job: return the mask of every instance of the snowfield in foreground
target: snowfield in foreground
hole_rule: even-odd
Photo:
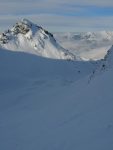
[[[111,48],[104,60],[99,62],[65,61],[67,60],[57,60],[42,58],[37,56],[19,52],[13,52],[0,49],[0,150],[9,150],[7,149],[16,150],[113,150],[113,60],[113,48]]]

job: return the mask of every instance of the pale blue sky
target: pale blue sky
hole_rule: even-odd
[[[6,27],[6,29],[11,26],[17,21],[22,18],[26,18],[40,25],[41,25],[50,31],[89,31],[108,30],[112,30],[113,28],[113,0],[62,0],[0,0],[0,31],[4,30]]]

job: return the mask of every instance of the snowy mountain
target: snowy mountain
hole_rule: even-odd
[[[0,34],[0,46],[3,48],[10,50],[17,51],[21,51],[29,53],[38,55],[39,56],[51,58],[58,59],[69,59],[74,60],[76,56],[67,50],[61,47],[56,41],[53,36],[54,35],[50,33],[41,27],[33,23],[26,19],[22,19],[22,20],[16,23],[11,29],[4,32],[5,33]]]
[[[68,49],[71,50],[72,53],[80,57],[85,60],[89,60],[92,59],[94,60],[103,59],[107,52],[113,44],[113,33],[111,30],[110,32],[106,31],[102,31],[98,32],[90,32],[74,33],[55,33],[54,35],[55,37],[63,47]]]
[[[78,43],[84,44],[84,59],[87,59],[88,61],[79,60],[77,61],[67,61],[67,59],[75,60],[75,55],[61,47],[56,41],[51,33],[47,32],[42,28],[25,19],[15,24],[13,28],[1,34],[0,39],[0,150],[9,150],[7,149],[16,150],[113,150],[113,46],[106,51],[106,54],[102,60],[94,61],[88,60],[93,58],[93,52],[97,52],[98,57],[100,53],[95,50],[91,52],[93,49],[86,51],[86,48],[90,47],[94,41],[94,47],[99,44],[101,46],[102,43],[106,45],[106,38],[109,44],[112,43],[112,34],[107,37],[105,33],[97,36],[97,35],[91,33],[83,34],[79,37],[69,38],[72,43],[78,40]],[[79,49],[78,56],[83,56],[83,50]],[[86,57],[89,52],[90,54]],[[54,58],[56,59],[49,59]]]

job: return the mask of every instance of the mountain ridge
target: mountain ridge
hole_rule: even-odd
[[[57,43],[57,42],[52,34],[41,27],[37,25],[26,19],[23,19],[18,22],[10,29],[9,29],[0,35],[0,43],[1,47],[7,49],[15,51],[22,51],[35,54],[39,56],[51,58],[56,59],[64,59],[75,60],[76,58],[76,56],[72,54],[72,53],[65,49]]]

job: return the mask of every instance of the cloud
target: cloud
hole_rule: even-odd
[[[71,5],[69,4],[73,5],[86,6],[92,6],[107,7],[111,7],[112,6],[113,8],[113,1],[111,0],[106,0],[108,1],[104,0],[61,0],[63,1],[57,0],[46,0],[49,2],[47,3],[54,2],[56,4],[64,4]]]
[[[79,6],[77,6],[73,8],[69,7],[65,5],[65,6],[60,2],[55,1],[53,0],[52,2],[48,0],[36,1],[37,2],[28,1],[24,1],[18,0],[20,1],[13,1],[15,2],[11,1],[3,2],[0,1],[0,14],[18,14],[16,15],[21,14],[31,14],[36,13],[34,14],[38,13],[36,14],[43,13],[69,13],[73,12],[74,13],[78,12],[82,10]]]
[[[7,16],[7,15],[0,18],[3,23],[2,25],[2,29],[6,28],[7,29],[5,25],[8,25],[6,26],[11,27],[16,22],[22,18],[27,18],[41,26],[48,30],[52,32],[57,31],[64,32],[72,31],[70,32],[87,31],[91,31],[108,30],[112,30],[113,26],[113,16],[109,17],[85,17],[71,16],[71,17],[56,15],[44,14],[40,14],[38,15],[31,15],[15,16]]]
[[[46,0],[0,0],[0,30],[4,30],[4,28],[8,28],[9,27],[17,21],[22,18],[28,18],[51,31],[75,31],[79,30],[83,31],[94,30],[112,30],[113,23],[112,18],[113,20],[113,0],[101,0],[103,1],[95,0]]]

